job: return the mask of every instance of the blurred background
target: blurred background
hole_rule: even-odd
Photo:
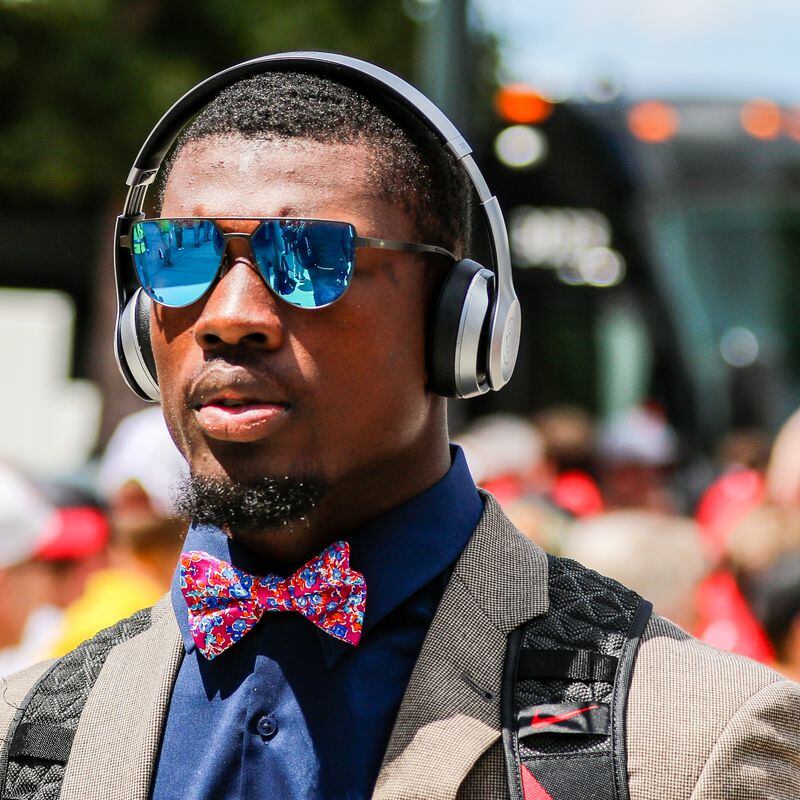
[[[5,378],[0,403],[0,539],[0,602],[22,607],[13,586],[41,586],[9,631],[0,631],[0,672],[62,648],[156,597],[167,583],[183,524],[169,515],[169,487],[185,470],[164,432],[157,409],[148,411],[123,385],[113,359],[114,293],[110,246],[115,215],[121,210],[128,170],[144,137],[170,103],[206,74],[262,52],[322,48],[367,58],[408,78],[436,101],[462,128],[505,212],[524,320],[520,356],[514,379],[504,392],[450,405],[452,434],[464,447],[476,478],[495,493],[524,532],[552,551],[577,558],[651,596],[660,611],[707,640],[800,674],[800,424],[791,414],[800,404],[800,108],[800,7],[790,0],[676,0],[672,3],[500,0],[233,0],[223,6],[204,0],[0,0],[0,362]]]

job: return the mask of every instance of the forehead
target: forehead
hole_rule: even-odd
[[[373,166],[373,154],[367,145],[360,143],[322,143],[303,139],[275,140],[248,139],[237,136],[207,138],[188,144],[179,152],[166,183],[162,207],[163,216],[243,216],[247,217],[294,216],[336,219],[354,222],[371,218],[385,201],[380,196]]]

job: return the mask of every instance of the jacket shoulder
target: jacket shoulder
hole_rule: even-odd
[[[151,609],[145,609],[99,632],[76,648],[58,659],[50,659],[34,665],[0,680],[0,745],[6,743],[8,733],[22,705],[34,687],[44,678],[52,685],[57,686],[60,694],[66,694],[75,683],[75,691],[82,692],[81,686],[87,682],[86,691],[90,689],[97,672],[102,665],[109,650],[150,626],[152,619],[164,616],[167,606],[165,598]]]
[[[702,775],[707,774],[718,743],[724,739],[736,739],[748,726],[749,717],[766,714],[777,719],[779,725],[772,733],[773,738],[782,738],[786,732],[778,729],[782,723],[792,724],[786,713],[800,696],[800,686],[784,679],[776,672],[752,660],[705,645],[665,619],[654,614],[642,638],[632,679],[627,712],[627,745],[631,800],[669,797],[684,798],[706,796],[693,794]],[[779,759],[766,733],[763,741],[754,747],[768,760],[772,756],[771,772],[800,775],[797,755],[788,761]],[[746,796],[746,785],[736,786],[731,773],[723,770],[713,778],[715,796],[723,796],[730,800]],[[768,792],[751,796],[787,797],[796,795],[772,794]],[[746,747],[742,744],[739,755],[744,761]]]
[[[18,711],[26,697],[39,680],[50,668],[54,662],[49,660],[37,664],[0,680],[0,775],[4,774],[6,767],[11,737],[10,733],[17,716]]]
[[[167,595],[152,608],[144,609],[97,634],[59,659],[36,666],[8,678],[0,688],[0,775],[6,776],[4,790],[10,796],[17,796],[18,783],[28,781],[31,763],[38,770],[40,754],[31,752],[24,746],[9,763],[9,745],[17,723],[35,719],[37,726],[44,729],[65,728],[75,732],[67,766],[55,774],[47,773],[52,780],[47,791],[62,789],[58,797],[85,800],[129,795],[107,792],[103,780],[120,783],[130,777],[121,767],[132,753],[133,734],[157,743],[158,737],[152,718],[149,688],[170,688],[175,669],[160,669],[166,660],[171,667],[178,663],[182,643]],[[128,771],[150,769],[151,759],[134,760]],[[90,779],[99,785],[89,793],[86,781]],[[115,757],[119,760],[110,771],[106,762]],[[161,703],[158,710],[162,713],[167,703]]]
[[[0,730],[5,734],[14,718],[21,703],[40,678],[53,663],[52,659],[34,665],[0,680]]]

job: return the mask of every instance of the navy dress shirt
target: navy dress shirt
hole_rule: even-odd
[[[370,798],[404,691],[453,566],[474,530],[484,508],[461,451],[454,448],[452,467],[444,478],[425,492],[393,509],[349,536],[352,566],[366,576],[367,600],[362,638],[357,648],[336,640],[299,615],[291,612],[265,614],[254,630],[211,662],[196,649],[188,629],[187,608],[175,575],[171,597],[186,649],[173,691],[152,788],[152,800],[214,800],[264,798],[287,800],[359,800]],[[268,571],[216,528],[191,526],[184,550],[203,550],[257,575]]]

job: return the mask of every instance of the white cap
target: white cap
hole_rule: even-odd
[[[676,462],[678,451],[678,444],[676,434],[659,412],[642,407],[632,407],[624,411],[616,414],[602,427],[598,439],[598,447],[600,456],[604,461],[617,464],[628,463],[652,466],[667,466]]]
[[[105,499],[111,499],[123,486],[132,481],[139,483],[159,510],[166,515],[170,511],[174,487],[188,474],[188,465],[174,444],[167,429],[161,408],[157,406],[130,415],[120,422],[110,440],[100,464],[98,476],[98,486]]]
[[[23,562],[35,555],[40,546],[49,535],[48,525],[55,512],[53,508],[28,480],[7,465],[0,463],[0,568],[6,568]]]
[[[511,414],[498,413],[479,418],[459,437],[453,442],[462,447],[473,479],[478,482],[509,475],[523,475],[534,468],[543,459],[544,447],[541,436],[536,429],[524,419]]]

